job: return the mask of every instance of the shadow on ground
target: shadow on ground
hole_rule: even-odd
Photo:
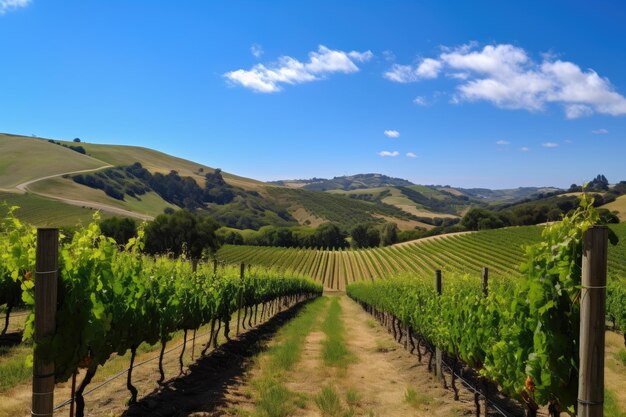
[[[8,333],[7,333],[3,335],[0,335],[0,346],[14,346],[20,344],[22,340],[23,331]]]
[[[217,416],[216,411],[219,406],[226,403],[226,396],[229,387],[239,382],[251,363],[251,359],[266,348],[267,343],[284,324],[295,316],[307,302],[303,302],[286,311],[279,313],[267,322],[260,325],[241,334],[238,338],[234,338],[191,365],[186,375],[170,380],[162,387],[152,392],[130,407],[122,416],[126,417],[151,416],[157,417],[184,416]]]

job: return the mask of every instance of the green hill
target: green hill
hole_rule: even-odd
[[[157,215],[165,209],[185,207],[185,195],[172,199],[172,193],[165,192],[168,187],[190,180],[197,185],[191,188],[186,186],[187,198],[195,201],[193,207],[206,211],[227,226],[244,229],[251,228],[257,229],[265,225],[294,226],[299,224],[316,226],[322,223],[332,221],[347,229],[358,222],[373,222],[394,221],[403,229],[429,226],[418,221],[417,217],[394,206],[378,201],[369,202],[307,190],[291,190],[223,172],[224,189],[230,196],[229,201],[203,200],[196,194],[208,192],[213,185],[207,183],[206,176],[215,172],[214,168],[143,147],[72,142],[5,134],[0,136],[0,189],[8,193],[2,198],[23,206],[21,213],[29,213],[29,218],[37,219],[53,201],[59,212],[65,211],[74,215],[52,217],[49,225],[72,225],[96,208],[110,215],[119,215],[146,219]],[[139,194],[127,193],[123,184],[115,184],[115,176],[124,176],[125,168],[138,163],[153,177],[167,182],[157,189],[146,183],[141,186],[149,192]],[[386,177],[373,175],[356,176],[384,182]],[[28,197],[20,198],[15,194],[29,192]],[[80,183],[75,180],[77,176],[83,177]]]
[[[95,169],[108,164],[104,161],[78,153],[69,149],[41,139],[7,134],[0,134],[0,188],[7,190],[13,189],[20,184],[39,178],[73,171]]]

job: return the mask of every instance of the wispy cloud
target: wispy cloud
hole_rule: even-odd
[[[510,143],[509,141],[505,140],[499,140],[495,142],[497,143],[495,144],[503,146],[505,145],[509,145]]]
[[[510,44],[487,45],[480,49],[475,42],[455,48],[445,48],[437,58],[426,58],[417,65],[406,65],[394,64],[383,76],[389,80],[402,83],[414,82],[429,78],[435,78],[446,69],[448,77],[458,80],[457,91],[451,102],[458,103],[464,101],[488,101],[501,108],[542,111],[548,103],[556,103],[562,105],[566,117],[572,119],[599,113],[617,116],[626,114],[626,98],[617,92],[609,80],[590,69],[584,69],[572,62],[560,60],[550,55],[544,55],[541,62],[533,60],[526,50]]]
[[[606,129],[602,128],[600,129],[592,130],[591,134],[592,133],[598,135],[604,135],[609,133],[610,132]]]
[[[426,106],[428,104],[426,98],[422,96],[417,96],[413,101],[414,104],[422,106]]]
[[[387,61],[394,61],[396,57],[392,50],[384,50],[382,54],[384,59]]]
[[[417,156],[416,154],[412,152],[408,152],[407,154],[406,152],[406,156],[410,158],[416,158]]]
[[[27,7],[31,2],[31,0],[0,0],[0,15],[6,14],[7,12],[18,9]]]
[[[261,45],[255,43],[250,47],[250,51],[253,56],[257,58],[260,58],[263,54],[264,53],[263,49]]]
[[[432,79],[437,77],[442,66],[440,61],[431,58],[427,58],[422,60],[417,66],[394,64],[391,69],[384,73],[384,77],[394,82],[405,83],[414,82],[423,79]]]
[[[542,143],[542,147],[549,148],[555,148],[559,147],[559,144],[554,142],[545,142],[547,143]]]
[[[397,151],[382,151],[378,153],[379,156],[384,157],[395,157],[399,155],[399,152]]]
[[[400,137],[400,132],[396,130],[385,130],[384,133],[384,135],[390,138],[396,138]]]
[[[332,73],[353,73],[359,71],[357,64],[369,61],[373,56],[372,51],[359,52],[355,51],[347,52],[330,49],[320,44],[317,51],[310,52],[308,62],[303,62],[288,56],[281,56],[276,63],[266,65],[258,64],[248,70],[240,69],[225,73],[224,77],[231,82],[260,93],[273,93],[281,90],[283,84],[297,84],[319,80]]]
[[[520,151],[524,152],[528,152],[530,149],[527,147],[522,147],[521,146]]]

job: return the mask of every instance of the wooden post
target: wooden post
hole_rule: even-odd
[[[35,285],[35,323],[34,340],[36,344],[45,338],[54,334],[57,302],[58,258],[58,249],[59,233],[58,229],[39,228],[37,234]],[[40,355],[36,347],[34,353],[32,392],[32,415],[38,417],[53,416],[53,407],[55,376],[54,362],[46,362]]]
[[[216,259],[214,259],[213,262],[213,269],[214,277],[218,276],[217,275],[218,264],[218,260]]]
[[[243,288],[245,269],[245,264],[242,262],[240,266],[240,287],[238,300],[237,321],[237,325],[236,334],[239,335],[240,331],[240,317],[242,304],[243,292]]]
[[[604,383],[605,318],[608,235],[607,226],[593,226],[586,231],[584,238],[582,269],[582,285],[580,301],[580,339],[579,364],[578,417],[603,417]]]
[[[488,385],[487,381],[484,377],[480,376],[479,379],[479,383],[484,399],[483,407],[484,409],[484,416],[488,416],[489,403],[488,402]],[[488,282],[489,270],[487,267],[483,267],[482,274],[482,288],[485,298],[488,297]],[[479,398],[478,393],[475,393],[475,403],[478,404]],[[480,414],[480,410],[481,409],[477,408],[477,414]]]
[[[438,347],[436,347],[435,356],[435,373],[438,379],[443,381],[443,375],[442,362],[443,362],[441,349]],[[435,281],[435,286],[437,295],[441,295],[442,291],[442,275],[441,270],[436,270]]]
[[[487,297],[488,295],[488,280],[489,270],[487,267],[483,267],[482,274],[482,288],[484,296]]]

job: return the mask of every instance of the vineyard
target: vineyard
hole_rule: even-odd
[[[453,381],[461,362],[479,371],[481,377],[496,384],[507,394],[521,401],[528,409],[527,415],[535,415],[539,406],[547,405],[551,416],[558,417],[562,410],[575,415],[577,407],[581,406],[578,375],[579,369],[579,335],[581,312],[578,301],[581,296],[581,265],[584,232],[597,221],[592,211],[580,210],[560,222],[546,227],[542,234],[542,241],[526,248],[526,260],[520,269],[524,280],[498,280],[488,285],[466,275],[453,275],[446,278],[444,291],[439,274],[436,289],[430,280],[408,278],[354,283],[348,287],[348,295],[374,315],[391,321],[394,334],[406,331],[414,348],[413,334],[417,339],[417,346],[436,347],[442,350],[452,368]]]
[[[364,279],[366,280],[391,277],[403,273],[410,273],[415,276],[432,277],[435,269],[441,269],[445,273],[466,273],[479,277],[483,267],[489,267],[491,276],[499,278],[517,278],[522,276],[518,266],[525,258],[524,246],[539,242],[541,238],[542,226],[524,226],[451,235],[445,235],[379,248],[372,249],[331,251],[327,250],[225,245],[218,253],[218,257],[228,262],[244,262],[291,271],[296,274],[310,277],[322,283],[328,289],[344,291],[349,283]],[[626,223],[609,226],[619,239],[619,243],[609,247],[609,276],[626,278]]]
[[[131,403],[136,402],[137,392],[133,387],[131,377],[136,350],[142,343],[161,344],[160,370],[163,382],[162,361],[167,342],[178,330],[193,331],[210,322],[213,340],[223,324],[225,337],[229,339],[231,315],[243,313],[243,320],[256,320],[280,309],[320,295],[323,287],[307,279],[287,276],[269,271],[239,268],[192,262],[185,258],[147,257],[141,253],[143,243],[141,234],[121,249],[112,239],[104,237],[95,222],[77,231],[69,241],[61,236],[62,243],[58,250],[58,274],[57,302],[51,304],[56,321],[51,333],[35,339],[35,384],[44,384],[45,376],[38,366],[42,363],[53,363],[53,383],[63,382],[76,375],[79,369],[85,369],[84,378],[76,391],[77,416],[82,416],[84,407],[83,393],[99,366],[105,364],[113,356],[131,352],[128,385]],[[44,307],[35,304],[35,287],[34,282],[38,235],[36,229],[22,223],[10,214],[2,222],[0,275],[1,303],[12,303],[21,297],[31,310]],[[27,341],[34,339],[35,315],[31,313],[26,322],[23,338]],[[57,270],[42,270],[38,264],[38,279]],[[50,385],[43,392],[50,394]],[[203,352],[212,344],[209,340]]]
[[[484,266],[489,268],[489,274],[496,281],[516,281],[523,276],[518,266],[527,259],[524,248],[528,245],[539,243],[542,239],[543,226],[525,226],[433,237],[381,248],[357,250],[327,250],[226,245],[218,253],[219,258],[229,262],[247,262],[290,272],[299,276],[310,277],[323,284],[326,289],[345,291],[350,284],[363,280],[368,281],[405,275],[431,280],[437,268],[445,274],[467,274],[478,279]],[[609,245],[608,266],[609,277],[607,311],[614,326],[620,329],[626,329],[626,291],[624,283],[626,279],[626,222],[615,225],[610,225],[610,229],[618,240],[616,244]]]

